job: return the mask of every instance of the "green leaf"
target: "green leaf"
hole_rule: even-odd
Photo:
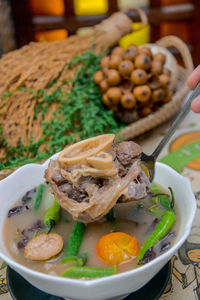
[[[103,53],[97,55],[91,51],[85,51],[82,56],[76,56],[69,65],[70,68],[79,63],[80,66],[71,82],[61,79],[64,68],[57,77],[49,83],[46,89],[43,88],[35,91],[21,87],[19,91],[26,93],[32,93],[36,103],[34,109],[34,119],[40,118],[43,132],[42,137],[38,140],[30,139],[29,145],[24,145],[21,140],[16,147],[9,145],[2,131],[0,135],[0,146],[4,147],[6,154],[0,164],[0,169],[8,169],[26,164],[40,161],[46,159],[55,153],[61,151],[66,145],[101,134],[108,133],[118,133],[126,124],[116,122],[115,118],[112,111],[105,108],[102,103],[100,90],[93,80],[94,73],[100,68],[100,63]],[[58,105],[57,111],[52,112],[52,116],[49,121],[44,121],[45,115],[50,112],[54,102]],[[67,84],[67,89],[72,86],[69,92],[64,91]],[[11,93],[7,91],[7,97]],[[63,84],[58,87],[58,83]]]

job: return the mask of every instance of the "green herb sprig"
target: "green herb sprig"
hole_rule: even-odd
[[[87,51],[81,56],[77,56],[69,63],[68,68],[72,68],[76,64],[82,63],[73,80],[70,84],[72,85],[70,92],[63,92],[62,86],[69,85],[69,82],[64,82],[51,93],[48,89],[60,80],[58,78],[49,83],[47,89],[41,89],[36,91],[20,88],[21,91],[31,93],[36,99],[40,99],[34,109],[34,119],[41,117],[43,136],[36,141],[31,138],[29,145],[23,145],[20,139],[17,146],[9,146],[2,129],[0,136],[0,145],[4,147],[6,154],[0,163],[0,169],[7,169],[34,162],[40,161],[46,159],[55,153],[61,151],[65,145],[84,139],[106,133],[116,133],[126,125],[116,122],[112,111],[106,109],[101,102],[101,95],[98,87],[93,81],[94,73],[100,68],[99,65],[102,55],[96,55],[91,51]],[[57,111],[52,113],[52,117],[50,121],[44,121],[44,117],[51,107],[51,103],[59,103]],[[41,144],[45,146],[43,151],[40,151]],[[10,95],[7,92],[6,96]],[[62,72],[58,75],[61,76]]]

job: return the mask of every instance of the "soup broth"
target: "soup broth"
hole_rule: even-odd
[[[75,222],[69,214],[65,210],[61,208],[60,218],[58,223],[53,227],[51,232],[55,232],[62,236],[64,243],[64,248],[57,256],[45,261],[33,261],[24,257],[24,248],[30,239],[38,235],[47,232],[47,228],[43,221],[45,213],[53,203],[54,197],[50,192],[49,185],[45,184],[44,190],[41,204],[36,214],[33,207],[38,187],[28,192],[16,202],[13,208],[8,212],[8,216],[5,221],[3,231],[5,245],[9,253],[14,260],[23,265],[37,271],[53,275],[59,276],[69,268],[72,264],[71,262],[65,263],[60,263],[65,256],[69,237]],[[113,210],[115,218],[115,221],[109,221],[105,217],[99,221],[87,224],[79,253],[81,254],[87,252],[88,258],[85,265],[92,267],[98,267],[105,268],[110,267],[97,254],[96,247],[98,240],[103,236],[112,232],[123,232],[136,237],[140,247],[151,233],[159,221],[159,216],[151,209],[156,205],[152,200],[152,194],[149,192],[149,196],[139,201],[133,201],[129,203],[120,203],[115,206]],[[152,248],[148,250],[144,258],[143,263],[147,262],[159,255],[171,247],[175,239],[176,235],[178,221],[177,221],[167,235],[163,238]],[[117,273],[127,271],[139,267],[135,256],[132,259],[119,264],[117,267]],[[155,207],[159,210],[165,211],[162,205],[158,202]],[[163,193],[169,193],[159,186]]]

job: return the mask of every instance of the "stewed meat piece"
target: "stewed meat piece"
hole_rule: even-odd
[[[111,208],[116,204],[118,200],[123,202],[141,199],[146,196],[150,183],[148,178],[142,170],[141,166],[140,155],[142,150],[140,146],[131,141],[118,143],[114,142],[114,135],[105,135],[86,140],[68,147],[62,151],[57,160],[51,160],[45,174],[46,180],[50,183],[52,192],[60,203],[62,207],[68,211],[72,215],[74,219],[86,223],[92,222],[98,220],[108,213]]]
[[[132,141],[127,141],[129,142],[122,142],[117,144],[115,148],[115,150],[117,158],[121,164],[126,166],[132,162],[134,158],[139,157],[140,153],[141,155],[142,150],[140,146]]]

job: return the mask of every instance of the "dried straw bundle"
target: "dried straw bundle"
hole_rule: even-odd
[[[33,94],[20,91],[19,88],[32,89],[36,90],[47,87],[49,83],[59,77],[58,81],[50,91],[61,85],[64,80],[71,80],[76,73],[77,67],[75,67],[70,70],[66,67],[76,54],[81,54],[86,50],[90,49],[91,45],[94,45],[94,52],[99,53],[108,49],[117,43],[122,36],[132,31],[131,21],[123,12],[119,12],[112,15],[112,16],[93,28],[91,32],[84,35],[74,35],[64,41],[60,41],[52,43],[32,43],[18,50],[11,52],[3,57],[0,61],[0,94],[3,95],[9,91],[9,96],[0,103],[0,123],[5,137],[9,144],[16,146],[20,137],[23,144],[27,145],[31,138],[38,140],[42,134],[41,118],[39,116],[34,120],[34,108],[41,98],[35,99]],[[57,105],[54,103],[49,111],[44,117],[44,121],[49,120],[52,116],[52,111],[57,110]],[[4,157],[5,151],[3,147],[0,150],[0,158]]]

